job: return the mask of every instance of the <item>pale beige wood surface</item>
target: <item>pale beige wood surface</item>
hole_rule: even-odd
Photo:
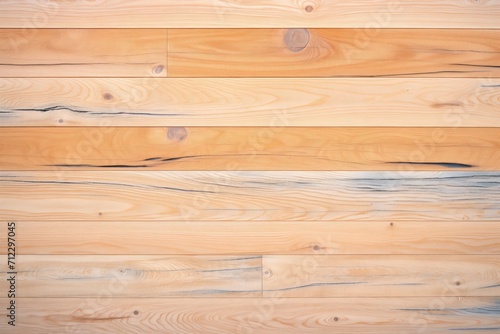
[[[167,255],[225,254],[229,255],[290,254],[430,254],[500,254],[500,230],[498,221],[378,221],[321,221],[317,222],[275,221],[108,221],[104,223],[100,221],[66,221],[17,221],[17,231],[22,237],[19,241],[19,254],[71,254],[75,255],[84,254],[104,255],[108,254],[137,255],[146,255],[150,254]],[[0,222],[0,230],[5,231],[7,222]],[[0,249],[0,254],[6,254],[7,249]]]
[[[361,39],[357,37],[359,31],[352,29],[170,29],[168,36],[168,65],[170,77],[368,77],[500,77],[500,30],[418,29],[383,29],[372,37]]]
[[[500,326],[498,297],[454,297],[455,289],[441,291],[440,296],[416,298],[222,298],[207,299],[203,298],[109,298],[106,294],[96,298],[22,298],[17,301],[21,322],[14,328],[9,328],[9,333],[24,334],[61,333],[152,333],[165,332],[179,334],[230,334],[259,333],[266,334],[287,333],[292,334],[315,333],[319,334],[344,333],[413,333],[418,332],[441,334],[453,332],[466,333],[494,333]],[[2,306],[0,316],[4,319],[7,311]],[[5,322],[0,322],[0,331],[7,328]],[[6,300],[2,298],[0,303],[5,304]]]
[[[15,29],[0,29],[0,77],[100,77],[166,77],[166,65],[167,33],[165,29],[43,29],[37,30]],[[1,13],[6,5],[2,4]]]
[[[286,297],[380,297],[439,296],[442,291],[455,289],[455,296],[500,296],[500,258],[496,255],[369,255],[320,255],[316,256],[278,255],[273,256],[267,255],[263,257],[263,288],[265,297],[281,296]]]
[[[236,166],[240,170],[468,170],[498,170],[500,166],[500,128],[430,128],[344,127],[340,128],[328,127],[186,127],[59,127],[7,127],[0,132],[0,170],[122,170],[126,169],[175,170],[229,170]]]
[[[350,78],[117,78],[1,78],[0,83],[0,126],[241,126],[263,126],[275,128],[295,126],[381,126],[478,127],[500,126],[500,79],[452,78]]]
[[[0,220],[37,220],[42,221],[65,220],[167,220],[171,221],[212,220],[232,221],[257,220],[340,220],[344,221],[361,220],[436,220],[440,221],[473,220],[497,221],[500,213],[500,188],[498,184],[500,177],[499,172],[414,172],[410,171],[378,172],[282,172],[205,171],[201,172],[177,171],[163,172],[157,171],[17,172],[0,172]]]
[[[242,257],[230,256],[179,256],[129,255],[125,256],[115,255],[90,255],[84,256],[58,255],[43,256],[21,255],[17,257],[17,298],[34,297],[89,297],[100,296],[113,287],[112,298],[131,297],[230,297],[242,296],[251,297],[258,297],[262,296],[261,256]],[[3,292],[7,290],[9,274],[2,273],[0,287]]]
[[[76,27],[118,27],[122,28],[165,27],[194,28],[235,27],[241,28],[252,27],[352,27],[365,29],[369,35],[375,33],[381,28],[395,27],[406,28],[499,28],[500,5],[497,1],[415,0],[381,1],[359,0],[351,2],[336,0],[295,1],[283,0],[254,0],[250,1],[234,0],[185,0],[181,1],[165,0],[126,0],[86,1],[54,1],[4,0],[0,16],[0,27],[35,28]]]

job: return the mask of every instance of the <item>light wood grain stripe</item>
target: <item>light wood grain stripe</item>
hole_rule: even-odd
[[[194,255],[199,254],[212,255],[299,254],[321,255],[326,254],[500,254],[500,230],[498,221],[449,221],[376,221],[314,222],[274,221],[207,221],[203,222],[193,221],[108,221],[104,224],[100,221],[16,221],[18,254],[23,255],[65,254],[74,255],[84,254],[105,255],[117,254],[126,255]],[[0,222],[0,237],[3,243],[7,228],[7,221]],[[0,254],[6,254],[7,249],[0,249]]]
[[[367,126],[486,127],[500,127],[500,79],[448,78],[324,78],[88,78],[2,78],[0,82],[0,126],[237,126],[241,125],[277,127],[292,126]]]
[[[500,30],[472,30],[382,29],[372,36],[368,37],[359,36],[359,30],[351,29],[173,29],[169,31],[169,51],[168,56],[169,76],[174,77],[374,77],[500,77]]]
[[[130,28],[153,27],[199,28],[236,27],[240,28],[255,27],[351,27],[365,29],[370,32],[387,27],[412,28],[499,28],[500,4],[496,1],[415,0],[381,1],[359,0],[352,3],[338,0],[318,1],[258,0],[247,1],[235,0],[231,1],[217,0],[162,1],[154,0],[109,0],[96,2],[52,1],[4,0],[0,16],[0,27],[5,28],[103,27]]]
[[[383,221],[392,220],[473,220],[498,221],[500,196],[500,174],[496,172],[253,172],[196,172],[114,171],[62,172],[0,172],[0,211],[2,220],[139,220],[167,220],[171,221],[216,220],[230,221],[255,220],[340,220],[344,221],[361,220]]]
[[[118,255],[82,255],[78,256],[64,255],[35,256],[21,255],[16,258],[17,279],[16,290],[16,298],[35,297],[101,297],[105,294],[114,298],[123,297],[203,297],[207,298],[218,297],[233,297],[238,296],[261,297],[261,256],[234,257],[220,257],[184,256],[170,257],[166,256]],[[0,291],[8,291],[9,275],[4,272],[0,274]]]
[[[250,170],[398,170],[500,170],[500,128],[386,128],[280,127],[125,127],[78,127],[40,127],[32,128],[15,127],[3,129],[0,135],[0,170],[121,170],[125,169],[152,170],[227,170],[231,169]]]
[[[435,334],[452,333],[494,333],[500,329],[500,304],[498,298],[487,298],[454,297],[452,292],[445,291],[442,296],[419,298],[241,298],[223,299],[181,298],[156,299],[146,298],[30,298],[18,300],[18,311],[20,315],[17,327],[8,329],[10,333],[24,334],[28,332],[33,334],[52,333],[147,333],[166,332],[180,334],[199,334],[214,333],[235,334],[254,333],[271,334],[282,333],[297,334],[307,333],[330,334],[334,332],[347,333],[415,333],[422,332]],[[0,317],[5,318],[7,310],[3,306],[0,310]],[[6,321],[0,323],[0,330],[7,330]],[[0,299],[1,305],[6,305],[7,299]]]
[[[0,77],[105,77],[109,76],[120,77],[166,77],[166,63],[167,35],[165,29],[45,29],[41,30],[13,29],[0,29]]]
[[[285,297],[397,297],[420,296],[440,296],[443,291],[453,291],[455,296],[500,296],[500,258],[496,255],[375,255],[367,255],[277,256],[263,256],[264,297],[278,296]]]

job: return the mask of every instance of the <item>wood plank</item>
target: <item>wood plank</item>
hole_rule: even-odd
[[[130,255],[125,256],[115,255],[51,255],[47,256],[17,255],[16,298],[37,297],[100,297],[110,289],[114,289],[112,294],[113,298],[126,297],[148,297],[152,298],[163,297],[233,297],[238,296],[261,297],[261,256],[243,257],[214,256],[210,257],[194,256],[178,256],[174,257]],[[8,274],[1,272],[1,291],[7,291],[6,287]]]
[[[383,1],[359,0],[352,3],[338,0],[318,1],[261,0],[243,1],[205,0],[174,1],[168,0],[111,0],[96,2],[4,0],[0,16],[0,28],[6,28],[105,27],[126,28],[156,27],[199,28],[234,27],[240,28],[253,27],[349,27],[362,28],[370,31],[388,27],[413,28],[499,28],[500,4],[496,1],[415,0]]]
[[[166,77],[166,51],[167,45],[166,30],[158,29],[49,29],[30,31],[27,37],[25,29],[0,29],[0,72],[2,77],[105,77],[109,76],[122,77]]]
[[[500,170],[500,128],[432,128],[300,127],[149,127],[38,127],[34,128],[10,127],[3,129],[0,135],[0,170],[97,170],[101,169],[120,170],[126,169],[151,170],[225,170],[232,165],[241,170],[444,170],[450,169],[463,170]]]
[[[210,333],[239,334],[255,333],[264,334],[286,333],[291,334],[315,333],[319,334],[344,333],[426,333],[439,334],[456,332],[469,334],[481,332],[494,333],[500,329],[500,306],[498,298],[453,297],[453,291],[443,291],[443,296],[426,298],[242,298],[209,299],[199,298],[110,298],[106,296],[99,298],[24,298],[16,300],[18,316],[16,327],[8,326],[6,321],[0,322],[0,329],[3,333],[36,334],[41,333],[155,333],[202,334]],[[1,318],[6,318],[6,307],[1,307],[0,313]],[[4,306],[8,301],[3,298],[0,302]]]
[[[341,172],[255,172],[233,171],[199,172],[118,171],[52,172],[0,172],[0,220],[100,220],[166,220],[170,221],[215,220],[231,221],[252,220],[337,220],[342,221],[365,220],[377,221],[398,220],[473,220],[498,221],[500,196],[500,172]]]
[[[168,54],[169,76],[174,77],[342,77],[350,76],[369,77],[379,76],[406,77],[500,77],[500,30],[492,30],[382,29],[372,36],[360,36],[359,30],[351,29],[301,29],[173,29],[169,31],[169,50]]]
[[[47,254],[144,255],[156,254],[161,255],[232,255],[279,254],[467,254],[500,254],[500,236],[499,221],[399,221],[395,222],[381,221],[312,222],[276,221],[200,221],[108,221],[104,224],[99,221],[23,221],[17,222],[18,238],[18,254],[41,255]],[[0,240],[6,235],[7,227],[5,222],[0,222],[1,231]],[[6,254],[6,249],[0,249],[0,254]]]
[[[121,78],[0,78],[0,126],[238,126],[244,124],[248,126],[390,126],[461,127],[500,127],[500,79],[450,78],[351,78]]]
[[[276,255],[263,257],[263,288],[265,297],[377,297],[440,296],[442,291],[455,290],[455,296],[500,296],[500,258],[496,255],[370,255],[326,255],[316,256]]]

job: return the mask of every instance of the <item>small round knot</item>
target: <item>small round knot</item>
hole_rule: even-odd
[[[284,41],[286,46],[290,51],[294,52],[298,52],[303,50],[308,44],[310,39],[310,35],[308,30],[303,28],[298,28],[296,29],[289,29],[286,33],[284,37]]]
[[[139,315],[139,311],[137,310],[136,310],[132,313],[135,315]]]
[[[165,67],[162,65],[158,65],[154,67],[154,73],[157,74],[161,74],[164,70]]]
[[[169,140],[178,142],[182,141],[187,137],[188,133],[186,128],[182,127],[170,127],[168,130],[167,136]]]
[[[305,7],[305,11],[308,13],[310,13],[314,10],[313,6],[309,5]]]
[[[109,93],[104,93],[103,96],[104,99],[109,101],[110,100],[114,99],[113,98],[113,95]]]
[[[314,245],[313,249],[316,251],[318,251],[322,248],[318,245]]]

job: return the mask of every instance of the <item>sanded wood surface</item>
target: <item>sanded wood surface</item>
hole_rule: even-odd
[[[384,1],[358,0],[354,2],[348,2],[337,0],[320,1],[258,0],[247,1],[237,0],[186,0],[182,1],[162,0],[58,1],[3,0],[0,15],[0,27],[35,28],[72,27],[129,27],[133,28],[152,27],[206,28],[223,27],[236,27],[240,28],[253,27],[353,27],[374,30],[390,27],[413,28],[499,28],[500,5],[497,1],[415,0]]]
[[[38,220],[42,221],[65,220],[206,220],[351,220],[475,220],[498,221],[500,196],[500,174],[496,172],[344,172],[295,172],[275,171],[242,172],[233,171],[175,172],[146,171],[16,172],[0,172],[0,220]]]
[[[231,165],[240,170],[443,170],[461,170],[473,169],[484,170],[496,170],[500,168],[500,128],[388,128],[280,127],[168,127],[96,127],[90,128],[50,127],[25,128],[21,127],[3,128],[0,137],[0,170],[75,170],[108,169],[112,170],[135,169],[174,170],[228,170]]]
[[[301,29],[169,29],[168,55],[169,76],[174,77],[343,77],[415,77],[500,77],[500,30],[382,29],[372,36],[359,37],[359,31],[352,29]]]
[[[455,289],[455,296],[500,296],[500,258],[496,255],[447,255],[443,256],[433,255],[369,255],[275,256],[263,256],[263,282],[264,296],[299,297],[373,297],[438,296],[444,291]]]
[[[452,78],[346,78],[131,78],[2,78],[0,82],[0,126],[242,126],[288,127],[293,126],[388,126],[465,127],[500,127],[500,79]]]
[[[167,32],[163,29],[42,29],[35,30],[20,29],[0,29],[0,77],[105,77],[109,76],[120,77],[166,77],[166,54]]]
[[[121,256],[115,255],[105,256],[101,255],[77,256],[64,255],[38,256],[22,255],[17,258],[18,298],[31,297],[92,297],[101,295],[112,286],[116,289],[112,293],[113,298],[128,297],[223,297],[246,296],[260,297],[262,293],[261,268],[261,257],[211,257],[189,256],[178,257],[156,256]],[[9,274],[2,273],[0,289],[5,290],[9,283],[6,278]]]
[[[85,333],[113,333],[117,332],[138,333],[166,332],[180,334],[191,334],[222,333],[226,334],[261,333],[267,334],[286,333],[296,334],[309,333],[329,334],[333,332],[350,333],[411,333],[420,331],[433,334],[454,333],[494,333],[500,329],[500,305],[497,297],[454,297],[454,290],[444,290],[440,296],[415,298],[222,298],[207,299],[203,298],[109,298],[105,295],[95,298],[23,298],[18,300],[18,308],[23,317],[18,326],[8,329],[10,333],[66,333],[70,332]],[[7,310],[1,307],[0,316],[5,317]],[[6,330],[6,323],[0,323],[0,330]],[[6,299],[0,299],[0,303],[5,304]]]
[[[152,254],[165,255],[217,255],[300,254],[320,255],[329,254],[500,254],[500,230],[498,221],[370,221],[313,221],[305,223],[294,221],[108,221],[104,223],[100,221],[61,221],[17,221],[17,230],[20,236],[18,254],[36,254],[40,255],[61,254],[78,255],[82,254],[107,255],[117,254],[126,255],[148,255]],[[7,230],[6,221],[0,223],[1,231]],[[1,254],[6,254],[7,249],[0,249]]]

